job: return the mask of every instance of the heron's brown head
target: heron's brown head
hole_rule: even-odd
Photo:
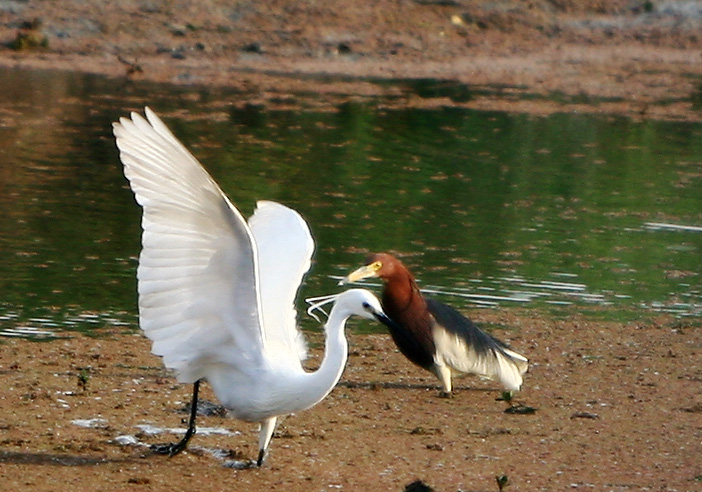
[[[385,281],[399,273],[409,272],[399,260],[392,255],[387,253],[377,253],[371,255],[366,258],[365,265],[352,272],[343,279],[340,283],[345,283],[356,282],[363,279],[372,277],[379,278]]]

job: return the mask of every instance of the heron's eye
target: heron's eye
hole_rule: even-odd
[[[380,261],[374,261],[370,266],[371,270],[376,271],[376,272],[382,268],[382,262]]]

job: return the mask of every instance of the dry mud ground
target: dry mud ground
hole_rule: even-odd
[[[189,391],[164,372],[142,336],[109,331],[97,339],[82,336],[45,343],[3,339],[0,349],[0,490],[69,491],[120,490],[400,490],[418,478],[440,491],[498,490],[494,476],[507,475],[510,490],[702,490],[702,334],[697,320],[689,324],[664,317],[624,325],[575,319],[565,321],[511,311],[473,313],[477,320],[512,327],[501,334],[534,362],[518,401],[538,409],[534,415],[506,415],[496,385],[469,378],[462,380],[454,400],[439,399],[435,381],[403,360],[385,336],[352,335],[352,355],[340,386],[316,408],[285,420],[272,444],[270,462],[261,470],[232,470],[206,450],[213,447],[254,458],[257,438],[255,426],[219,417],[202,417],[199,424],[242,432],[233,436],[196,435],[191,451],[173,458],[151,455],[144,445],[117,445],[115,437],[132,434],[145,444],[167,440],[172,436],[142,434],[136,425],[180,426]],[[179,84],[239,87],[263,102],[282,93],[302,91],[364,96],[395,90],[392,85],[368,84],[364,78],[436,78],[504,88],[499,97],[489,92],[464,102],[442,100],[437,103],[535,113],[558,111],[597,111],[631,116],[700,121],[702,101],[702,30],[700,2],[572,1],[326,1],[196,1],[0,1],[0,66],[52,68]],[[72,420],[100,418],[95,428],[79,427]],[[557,92],[560,98],[520,98],[521,93],[547,95]],[[419,105],[426,101],[398,98],[398,104]],[[21,39],[34,39],[39,46],[17,45]],[[300,75],[340,75],[333,79]],[[206,388],[204,398],[215,400]]]

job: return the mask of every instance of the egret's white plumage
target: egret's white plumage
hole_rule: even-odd
[[[152,353],[162,357],[166,367],[174,370],[180,382],[196,384],[193,400],[197,399],[197,382],[203,378],[209,382],[221,403],[237,418],[261,423],[258,464],[260,465],[275,427],[277,417],[309,408],[323,399],[338,382],[347,359],[347,343],[343,331],[346,319],[353,314],[371,318],[383,316],[379,301],[368,291],[356,289],[345,292],[338,297],[325,328],[327,336],[325,358],[316,372],[305,372],[301,362],[307,356],[304,340],[296,325],[295,296],[303,276],[309,268],[314,245],[308,226],[297,212],[275,202],[260,201],[248,223],[202,166],[150,109],[145,108],[146,119],[136,112],[114,124],[113,128],[124,169],[137,201],[143,208],[142,250],[137,271],[140,327],[152,342]]]

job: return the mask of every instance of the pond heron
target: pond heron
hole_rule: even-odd
[[[528,370],[528,359],[507,347],[504,343],[484,332],[470,320],[454,309],[433,299],[427,298],[421,293],[413,275],[401,261],[386,252],[369,256],[365,265],[349,274],[341,283],[353,282],[372,277],[380,278],[383,282],[382,305],[385,312],[395,323],[385,323],[396,345],[402,354],[415,364],[433,373],[442,384],[442,395],[450,397],[452,389],[452,375],[462,373],[470,373],[500,381],[509,392],[519,390],[523,381],[523,374]]]

